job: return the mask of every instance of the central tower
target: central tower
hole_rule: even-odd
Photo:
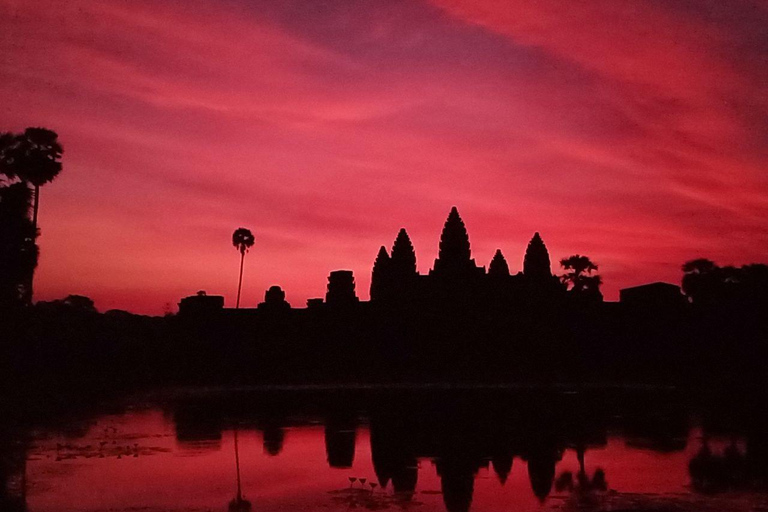
[[[468,277],[484,273],[484,269],[477,266],[471,256],[469,237],[464,223],[455,205],[451,210],[445,223],[441,236],[439,247],[439,253],[430,274],[439,277]]]

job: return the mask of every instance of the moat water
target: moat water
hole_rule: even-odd
[[[34,512],[227,511],[238,493],[236,460],[239,464],[241,493],[255,511],[416,510],[420,511],[667,510],[768,510],[763,421],[726,410],[701,412],[678,401],[667,403],[664,391],[649,398],[638,395],[585,398],[589,391],[554,390],[541,399],[534,390],[521,399],[518,392],[465,391],[458,398],[444,392],[416,393],[402,390],[396,394],[337,396],[328,401],[317,396],[334,394],[333,390],[305,397],[252,397],[249,391],[232,400],[230,392],[186,392],[179,396],[132,399],[111,410],[37,426],[6,445],[10,449],[5,471],[8,509]],[[13,466],[12,449],[20,451]]]

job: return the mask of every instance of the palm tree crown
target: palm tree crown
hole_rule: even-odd
[[[43,128],[27,128],[23,133],[16,135],[6,134],[2,135],[4,149],[1,157],[0,167],[5,175],[9,177],[17,177],[38,187],[54,180],[62,169],[61,158],[63,151],[56,132]]]
[[[232,238],[232,242],[233,246],[237,248],[242,255],[246,252],[253,246],[255,241],[255,237],[249,229],[243,228],[239,228],[234,231]]]

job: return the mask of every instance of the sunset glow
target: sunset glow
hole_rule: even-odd
[[[0,0],[0,99],[3,130],[18,131],[33,125],[56,130],[65,149],[61,177],[41,191],[40,263],[35,278],[35,299],[48,301],[71,293],[91,296],[100,310],[117,308],[157,315],[199,289],[226,296],[227,306],[234,306],[240,256],[230,243],[234,228],[251,228],[257,241],[244,262],[243,305],[254,307],[270,285],[280,284],[295,308],[324,293],[329,270],[353,269],[360,298],[367,298],[372,263],[381,244],[390,247],[400,227],[406,227],[414,243],[420,272],[428,272],[436,256],[440,231],[451,206],[457,205],[466,224],[477,264],[487,266],[497,248],[502,249],[514,274],[521,269],[526,243],[539,230],[554,261],[579,252],[599,264],[606,300],[617,300],[619,288],[657,280],[680,283],[682,262],[704,256],[724,265],[765,261],[768,255],[768,5],[762,0],[642,1],[488,0],[273,2],[235,0],[90,1]]]

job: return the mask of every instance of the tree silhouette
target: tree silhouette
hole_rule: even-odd
[[[682,287],[684,293],[694,305],[715,306],[721,306],[727,304],[749,304],[756,305],[768,302],[768,266],[764,264],[751,264],[740,267],[727,266],[720,267],[712,261],[707,259],[697,259],[686,262],[682,267],[683,272]]]
[[[539,233],[537,231],[530,241],[526,250],[524,259],[523,272],[526,277],[536,279],[545,279],[551,277],[551,265],[548,251]]]
[[[602,300],[602,295],[599,289],[602,283],[602,278],[598,275],[592,273],[598,270],[598,266],[591,261],[588,256],[576,255],[561,259],[560,264],[566,272],[560,278],[561,282],[568,286],[571,292],[576,295],[585,298],[597,300]]]
[[[489,266],[488,275],[496,277],[501,276],[510,276],[509,266],[500,249],[498,249],[495,253]]]
[[[16,174],[13,168],[11,156],[6,156],[12,146],[14,145],[16,136],[12,133],[8,132],[0,132],[0,176],[5,180],[16,177]]]
[[[58,140],[57,132],[43,128],[30,127],[20,134],[15,135],[3,134],[0,138],[0,171],[10,178],[18,178],[31,184],[34,190],[33,216],[32,220],[35,231],[37,228],[40,187],[45,184],[54,180],[62,169],[61,158],[63,149]]]
[[[682,267],[684,274],[682,281],[682,289],[685,294],[693,304],[713,303],[722,298],[723,292],[722,273],[720,268],[713,261],[704,258],[701,258],[685,262]]]
[[[57,299],[50,301],[40,301],[35,305],[39,308],[47,308],[69,313],[77,312],[82,313],[98,313],[94,302],[91,298],[84,296],[71,294],[62,299]]]
[[[236,308],[239,308],[241,292],[244,260],[245,253],[254,245],[255,240],[254,236],[250,230],[241,227],[235,230],[232,236],[232,243],[235,248],[237,248],[241,255],[237,297],[236,302]]]
[[[37,246],[33,243],[38,234],[38,219],[40,187],[46,183],[53,181],[62,169],[61,158],[63,150],[58,140],[58,135],[54,131],[43,128],[30,127],[20,134],[0,133],[0,174],[4,175],[7,180],[19,179],[22,183],[31,185],[34,190],[32,224],[32,243],[37,254]],[[32,296],[34,269],[36,265],[37,255],[35,254],[35,263],[28,275],[28,282],[23,283],[23,301],[31,304]]]

